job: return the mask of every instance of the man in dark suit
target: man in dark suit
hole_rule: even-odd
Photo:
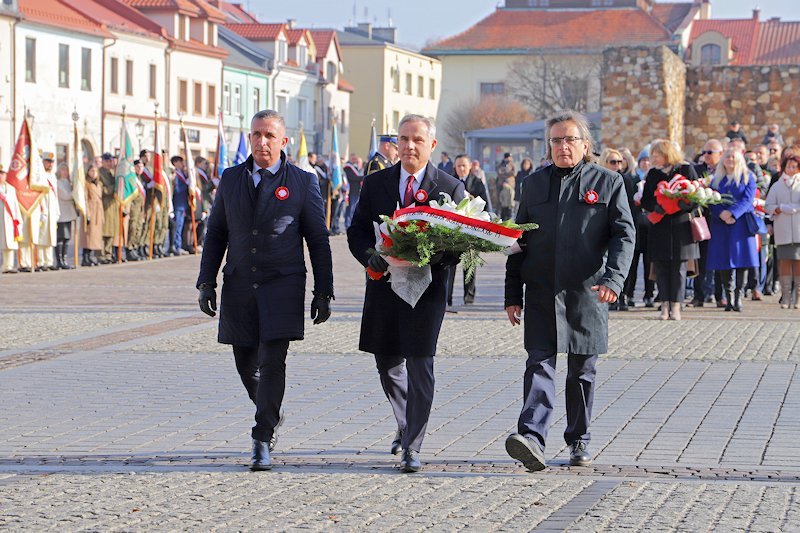
[[[256,405],[255,424],[252,430],[252,470],[267,470],[271,469],[270,444],[280,420],[280,411],[285,388],[285,361],[290,341],[303,339],[306,271],[303,248],[303,238],[307,244],[314,274],[314,295],[311,305],[311,317],[317,325],[330,317],[330,301],[333,297],[332,260],[317,177],[288,163],[282,150],[287,142],[283,117],[274,110],[258,112],[252,119],[249,136],[252,154],[244,163],[227,169],[223,174],[209,218],[197,284],[201,310],[212,317],[216,313],[216,276],[227,249],[227,260],[224,268],[218,342],[232,345],[237,369],[249,395]]]
[[[392,407],[398,428],[391,450],[394,455],[403,450],[401,469],[405,472],[417,472],[421,467],[419,456],[434,396],[434,377],[433,364],[438,337],[445,310],[448,266],[458,263],[458,255],[443,254],[431,261],[432,282],[413,308],[394,293],[386,276],[378,280],[368,279],[362,318],[359,349],[374,354],[383,389]],[[440,198],[440,193],[447,193],[457,202],[465,197],[464,186],[461,181],[437,169],[429,160],[436,145],[435,127],[431,120],[418,115],[407,115],[400,121],[398,137],[401,163],[367,176],[363,179],[360,199],[347,235],[350,251],[361,264],[379,272],[386,272],[388,263],[380,255],[371,255],[369,250],[375,247],[376,239],[373,222],[380,222],[380,215],[392,215],[397,206],[422,205]]]
[[[538,223],[538,229],[526,233],[521,240],[523,252],[508,256],[505,286],[505,307],[511,325],[519,325],[524,299],[525,308],[524,341],[528,356],[524,377],[524,403],[518,422],[518,431],[506,440],[506,451],[531,471],[545,469],[544,448],[555,399],[556,353],[569,353],[565,388],[567,423],[564,439],[570,448],[570,465],[587,466],[592,460],[588,448],[597,355],[606,352],[608,345],[608,303],[615,302],[622,291],[632,258],[636,234],[622,178],[619,174],[592,163],[592,142],[588,122],[579,113],[565,112],[548,120],[548,158],[555,163],[526,177],[516,223]]]

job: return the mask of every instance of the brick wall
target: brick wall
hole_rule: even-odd
[[[630,148],[636,154],[644,145],[656,138],[667,138],[684,144],[684,118],[686,94],[686,68],[682,60],[665,46],[653,47],[624,47],[607,49],[603,56],[601,144],[606,146]]]
[[[688,67],[686,78],[687,88],[686,111],[686,149],[688,156],[697,153],[708,138],[722,138],[728,130],[729,120],[738,119],[751,145],[760,143],[766,131],[766,126],[772,123],[779,124],[785,143],[800,142],[800,66],[795,65],[778,66],[720,67]]]

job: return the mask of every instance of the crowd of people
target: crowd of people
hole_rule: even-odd
[[[631,149],[606,147],[598,156],[599,164],[623,176],[637,230],[634,258],[621,298],[609,307],[623,312],[637,305],[634,296],[641,264],[644,278],[641,306],[660,307],[660,319],[680,320],[682,308],[713,304],[728,311],[743,311],[745,295],[756,300],[781,290],[781,308],[797,308],[800,303],[800,146],[784,146],[779,127],[771,124],[758,145],[751,148],[739,121],[733,121],[722,139],[710,139],[691,162],[676,143],[657,138],[633,156]],[[13,193],[0,168],[0,192],[4,205],[3,229],[0,233],[3,273],[24,272],[75,268],[67,258],[71,249],[79,250],[81,267],[196,253],[202,246],[207,218],[218,183],[206,158],[194,158],[198,187],[190,188],[186,163],[180,155],[170,158],[171,171],[165,187],[158,187],[152,175],[152,153],[143,149],[134,163],[140,194],[121,208],[116,198],[115,157],[106,152],[86,168],[86,211],[83,215],[75,208],[70,171],[64,162],[56,166],[52,153],[43,153],[44,171],[52,188],[29,217],[21,217]],[[330,235],[341,235],[351,224],[364,176],[394,165],[399,159],[396,135],[382,135],[373,158],[366,162],[355,153],[343,161],[341,185],[334,187],[325,158],[309,152],[307,168],[317,174]],[[515,216],[525,177],[552,163],[543,158],[536,167],[530,158],[522,158],[518,169],[510,153],[505,153],[488,179],[480,163],[461,153],[454,158],[442,151],[437,168],[463,181],[469,194],[483,198],[487,208],[505,220]],[[680,212],[666,215],[655,225],[646,215],[660,209],[654,195],[657,184],[678,175],[701,180],[730,199],[730,203],[702,209],[687,203]],[[711,240],[695,242],[690,226],[697,217],[705,217],[711,233]],[[476,279],[464,280],[464,305],[474,303]],[[451,307],[455,272],[452,268],[447,300]]]

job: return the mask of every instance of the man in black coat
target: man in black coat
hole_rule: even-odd
[[[454,170],[456,177],[464,182],[466,192],[475,198],[480,197],[487,203],[483,210],[488,210],[488,196],[486,188],[480,179],[470,173],[471,161],[467,155],[461,154],[456,157],[454,161]],[[468,281],[466,277],[466,271],[464,271],[464,280],[463,301],[466,306],[474,303],[476,292],[476,273],[473,274],[472,278]],[[452,297],[454,286],[456,266],[451,267],[448,281],[447,302],[447,306],[452,306]]]
[[[516,221],[520,223],[538,223],[538,229],[526,232],[521,241],[523,251],[508,258],[505,285],[505,309],[512,325],[519,325],[524,301],[525,313],[524,336],[528,356],[524,378],[524,404],[518,423],[518,431],[506,440],[506,451],[531,471],[545,469],[544,449],[555,399],[556,353],[569,353],[565,394],[566,398],[567,426],[564,437],[570,448],[570,464],[580,466],[591,464],[591,456],[587,449],[598,354],[607,352],[608,342],[608,303],[615,302],[622,291],[634,251],[635,229],[621,175],[591,162],[592,140],[586,119],[578,113],[565,112],[548,120],[548,154],[555,164],[531,174],[525,181]]]
[[[252,430],[252,470],[270,470],[271,464],[270,451],[275,429],[280,424],[280,411],[285,388],[285,361],[290,341],[303,339],[306,271],[303,248],[303,238],[307,244],[314,274],[314,295],[311,305],[311,317],[317,325],[330,317],[330,301],[333,297],[332,260],[317,177],[288,163],[282,150],[287,142],[283,117],[275,111],[267,110],[256,113],[251,122],[250,142],[253,152],[246,162],[226,170],[223,174],[209,218],[197,284],[200,309],[214,317],[216,308],[216,277],[227,249],[227,260],[224,267],[218,342],[232,345],[237,369],[249,395],[256,405],[255,424]]]
[[[368,280],[362,318],[359,349],[374,354],[383,390],[390,402],[399,428],[391,450],[394,455],[404,449],[401,467],[404,472],[417,472],[421,467],[419,456],[434,396],[434,379],[433,364],[437,342],[445,310],[448,266],[458,263],[458,256],[444,255],[431,261],[432,282],[413,308],[392,291],[390,279]],[[381,256],[369,254],[377,242],[373,222],[380,222],[380,215],[392,215],[397,206],[422,205],[440,198],[440,193],[447,193],[457,202],[465,197],[464,186],[461,181],[437,169],[429,160],[436,143],[435,127],[430,120],[418,115],[407,115],[400,121],[398,138],[401,163],[367,176],[363,179],[360,199],[347,234],[349,247],[354,257],[363,265],[379,272],[385,272],[389,266]]]

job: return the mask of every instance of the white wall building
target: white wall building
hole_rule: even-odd
[[[16,134],[13,130],[13,82],[15,75],[13,57],[13,33],[18,14],[16,0],[0,3],[0,164],[7,170],[10,161]]]

